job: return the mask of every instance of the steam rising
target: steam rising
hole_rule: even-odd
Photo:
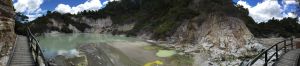
[[[59,50],[57,51],[57,55],[61,55],[66,57],[67,58],[68,58],[80,57],[80,52],[75,49],[71,49],[73,50]]]

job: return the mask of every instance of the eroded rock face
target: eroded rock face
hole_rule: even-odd
[[[215,49],[225,50],[223,52],[236,53],[238,52],[238,49],[245,48],[245,47],[247,44],[251,44],[253,36],[247,28],[243,21],[239,19],[233,17],[229,17],[209,16],[208,19],[208,21],[206,21],[202,24],[200,28],[197,32],[199,36],[198,38],[198,42],[197,43],[202,45],[206,50]]]
[[[0,51],[1,49],[0,54],[0,66],[5,66],[7,63],[10,52],[9,52],[12,48],[12,47],[15,42],[16,36],[14,32],[14,22],[15,22],[13,17],[14,17],[15,14],[14,11],[12,4],[12,1],[10,0],[0,0]]]
[[[196,53],[195,57],[196,56],[198,56],[197,53],[201,53],[200,55],[206,57],[205,61],[210,61],[213,65],[215,61],[217,65],[220,64],[222,65],[223,62],[227,62],[224,64],[230,63],[229,60],[233,60],[236,62],[231,62],[237,64],[238,64],[242,61],[236,58],[240,58],[253,55],[254,55],[258,52],[255,51],[263,49],[262,47],[245,25],[243,21],[238,18],[234,17],[215,15],[211,14],[206,17],[196,17],[182,24],[171,38],[169,42],[175,43],[175,47],[179,48],[179,50],[183,50],[186,52],[192,53]],[[201,59],[195,59],[195,63],[201,63],[199,64],[203,63],[198,61],[202,60],[203,62],[203,58]],[[235,58],[237,59],[232,59]]]
[[[111,32],[112,28],[112,22],[111,18],[107,17],[108,18],[103,18],[95,19],[83,17],[73,17],[69,16],[71,17],[65,17],[71,20],[69,21],[64,21],[64,19],[58,18],[52,18],[50,17],[46,19],[48,19],[48,23],[47,21],[46,24],[47,27],[41,28],[45,31],[41,31],[41,33],[46,33],[58,31],[58,32],[73,33],[107,33]],[[33,26],[45,25],[43,24],[37,24]],[[35,27],[32,29],[36,28],[40,28],[40,27]]]
[[[84,29],[86,30],[83,32],[92,33],[106,33],[110,31],[111,30],[112,22],[111,18],[109,17],[101,19],[95,19],[83,17],[79,18],[71,18],[75,21],[79,21],[80,23],[84,23],[92,27],[88,29]]]
[[[122,25],[117,24],[113,24],[113,22],[110,17],[94,19],[93,18],[81,17],[67,17],[74,21],[75,22],[67,23],[69,22],[64,22],[63,19],[59,18],[49,18],[48,17],[49,21],[47,24],[48,27],[52,27],[50,28],[44,28],[45,31],[46,29],[45,33],[50,32],[56,31],[61,32],[67,32],[61,30],[69,30],[71,34],[72,33],[114,33],[115,30],[115,33],[122,32],[130,31],[133,27],[134,27],[135,23],[126,24]],[[57,29],[52,29],[52,28],[56,28]],[[65,27],[66,26],[68,27]]]

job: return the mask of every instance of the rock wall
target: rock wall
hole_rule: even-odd
[[[99,19],[88,18],[83,16],[83,17],[65,16],[64,15],[64,19],[60,18],[62,16],[52,17],[54,16],[49,16],[47,17],[41,17],[46,20],[42,22],[40,22],[32,23],[30,27],[31,27],[32,31],[36,33],[49,33],[54,32],[71,33],[108,33],[112,32],[112,22],[111,18],[107,17],[108,18],[97,18]]]
[[[185,52],[191,53],[195,53],[195,57],[200,56],[207,58],[205,59],[195,59],[195,64],[198,64],[197,63],[201,65],[203,64],[202,60],[209,62],[214,66],[224,65],[228,65],[228,63],[231,65],[238,65],[242,61],[239,59],[244,58],[249,56],[253,56],[257,54],[257,50],[260,50],[264,48],[257,40],[248,29],[242,20],[238,18],[234,17],[218,15],[214,14],[211,14],[206,17],[196,17],[190,20],[188,20],[179,27],[178,27],[176,32],[175,33],[168,41],[175,44],[174,46],[179,50],[183,50]],[[235,62],[230,62],[233,60]],[[230,64],[231,63],[235,63],[234,64]]]
[[[66,29],[72,31],[69,33],[111,33],[115,34],[113,33],[119,34],[117,33],[125,32],[130,30],[134,27],[135,23],[126,24],[122,25],[118,25],[114,24],[113,23],[110,17],[104,18],[100,18],[96,19],[84,17],[71,17],[71,16],[67,18],[71,18],[70,19],[75,22],[70,23],[66,22],[65,22],[60,18],[46,18],[49,20],[46,25],[47,26],[51,28],[43,28],[43,30],[47,30],[43,33],[52,32],[65,32],[60,30]],[[89,28],[83,27],[79,27],[83,25],[89,26],[87,27]],[[34,26],[41,25],[39,24],[38,24]],[[57,29],[52,29],[52,28],[56,28]],[[65,27],[66,26],[68,27]]]
[[[14,30],[14,16],[15,14],[14,9],[12,3],[12,1],[10,0],[0,0],[0,66],[4,66],[6,65],[9,58],[9,56],[10,52],[9,52],[12,48],[12,47],[15,42],[16,36]]]
[[[87,25],[91,26],[91,28],[85,29],[84,32],[91,33],[105,33],[110,32],[111,28],[112,29],[111,25],[112,27],[112,21],[110,17],[105,18],[101,19],[95,19],[83,17],[79,18],[73,18],[75,17],[71,18],[75,21],[77,21],[81,23],[87,24]]]

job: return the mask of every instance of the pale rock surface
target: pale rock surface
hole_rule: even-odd
[[[74,33],[80,33],[82,31],[79,30],[74,26],[70,24],[68,26],[69,29],[73,30]]]
[[[13,16],[14,18],[15,13],[13,8],[12,1],[10,0],[0,0],[0,49],[1,47],[0,52],[0,66],[6,66],[7,63],[9,58],[9,54],[11,53],[10,51],[15,42],[16,36],[14,32],[14,21],[15,23]]]
[[[244,23],[243,21],[238,18],[212,14],[205,17],[196,17],[184,23],[180,26],[172,37],[170,37],[174,39],[168,41],[175,43],[178,50],[184,50],[184,52],[193,53],[201,53],[201,55],[196,54],[194,58],[195,62],[194,66],[204,65],[219,66],[226,65],[231,66],[235,66],[239,65],[242,61],[243,60],[238,59],[239,57],[252,56],[256,55],[258,50],[259,51],[265,47],[261,45],[248,29]],[[207,64],[203,63],[203,61],[209,63]],[[205,20],[200,20],[203,19]]]
[[[87,29],[83,32],[94,33],[104,33],[109,31],[110,29],[111,31],[112,21],[110,17],[99,19],[95,19],[83,17],[79,18],[71,18],[75,21],[80,21],[78,22],[87,24],[93,28]]]

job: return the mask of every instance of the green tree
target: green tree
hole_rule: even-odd
[[[16,12],[15,21],[15,26],[14,30],[15,28],[15,33],[18,34],[22,35],[26,35],[26,28],[27,24],[29,21],[28,22],[28,17],[25,15],[19,12],[17,14]]]

